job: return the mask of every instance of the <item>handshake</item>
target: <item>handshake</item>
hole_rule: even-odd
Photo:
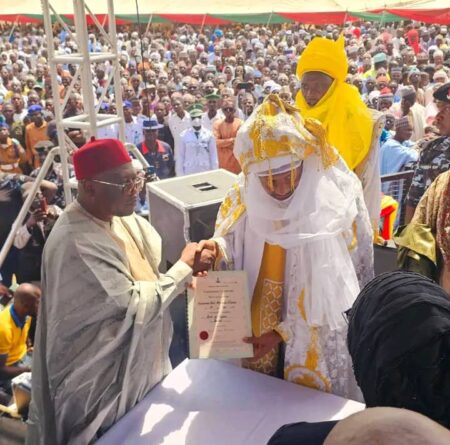
[[[206,276],[208,271],[212,268],[217,257],[218,251],[218,246],[214,240],[203,240],[198,243],[190,243],[186,245],[181,254],[180,260],[184,262],[193,269],[193,276]]]

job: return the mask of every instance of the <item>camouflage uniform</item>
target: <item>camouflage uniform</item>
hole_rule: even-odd
[[[409,192],[406,199],[407,205],[412,207],[416,207],[425,192],[432,183],[440,174],[449,170],[450,166],[450,136],[439,137],[431,141],[425,146],[420,154],[418,162]]]

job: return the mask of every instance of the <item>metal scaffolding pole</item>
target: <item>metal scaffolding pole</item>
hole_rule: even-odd
[[[65,195],[67,204],[73,200],[69,183],[68,159],[73,147],[64,130],[68,128],[73,128],[83,130],[87,137],[97,136],[97,129],[106,125],[117,124],[119,129],[119,138],[124,142],[125,136],[121,87],[120,82],[120,70],[119,55],[117,46],[116,29],[113,0],[103,0],[108,11],[108,33],[103,26],[91,12],[85,0],[73,0],[75,33],[71,32],[64,21],[52,5],[50,0],[41,0],[49,58],[49,62],[53,93],[55,97],[55,114],[63,173]],[[70,118],[64,118],[64,109],[68,98],[59,99],[58,68],[59,64],[70,64],[76,66],[80,79],[84,110],[83,114]],[[113,91],[117,111],[115,115],[99,115],[96,108],[96,100],[93,89],[93,65],[108,61],[111,65],[111,71]],[[75,41],[77,48],[77,52],[72,54],[56,54],[52,21],[55,20],[62,25]],[[86,17],[87,13],[91,16],[93,23],[111,46],[111,50],[107,52],[90,52],[87,22]],[[69,94],[73,90],[69,87]],[[72,79],[74,83],[78,79]],[[105,93],[100,99],[104,99]]]
[[[54,100],[55,117],[58,137],[58,148],[53,150],[44,163],[42,168],[29,195],[13,225],[9,235],[0,252],[0,266],[2,265],[13,243],[17,228],[22,225],[33,199],[54,159],[54,154],[59,154],[61,161],[66,205],[72,202],[72,188],[76,188],[76,183],[70,183],[68,162],[70,154],[77,149],[66,133],[66,129],[81,129],[88,137],[97,136],[97,129],[104,126],[113,125],[118,125],[120,141],[125,142],[125,129],[120,78],[119,52],[117,47],[116,28],[113,0],[91,0],[97,2],[104,1],[108,11],[108,33],[93,14],[84,0],[73,0],[75,32],[73,32],[54,8],[49,0],[41,0],[48,53],[48,61]],[[80,79],[85,112],[76,116],[64,118],[64,111],[69,97],[60,97],[58,78],[58,66],[62,64],[70,64],[76,66],[76,73],[70,85],[66,95],[72,94],[74,84]],[[93,89],[93,64],[107,62],[111,64],[110,78],[105,88],[113,87],[113,93],[116,106],[116,114],[101,115],[97,111],[106,96],[105,91],[101,96],[96,107],[96,100]],[[72,54],[60,54],[56,52],[52,22],[57,21],[71,37],[77,45],[77,52]],[[91,16],[93,22],[112,49],[108,52],[89,52],[88,31],[86,17],[87,13]],[[128,151],[145,167],[149,167],[148,162],[137,148],[131,144],[125,144]]]

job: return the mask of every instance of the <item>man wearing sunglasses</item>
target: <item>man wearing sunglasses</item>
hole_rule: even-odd
[[[68,206],[56,224],[47,242],[43,256],[42,290],[44,296],[36,333],[33,372],[33,405],[30,410],[29,443],[67,444],[72,443],[92,443],[147,394],[171,369],[168,354],[171,337],[171,324],[168,306],[183,291],[193,274],[204,275],[215,258],[210,251],[197,252],[197,244],[193,243],[186,246],[177,262],[163,275],[158,270],[161,254],[161,238],[148,222],[133,213],[138,194],[145,182],[139,177],[123,144],[115,139],[92,140],[74,154],[73,162],[78,184],[78,200]]]

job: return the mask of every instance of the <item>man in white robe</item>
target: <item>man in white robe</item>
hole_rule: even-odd
[[[91,141],[74,154],[74,166],[79,185],[78,200],[68,206],[55,225],[44,249],[42,276],[42,304],[38,318],[33,359],[33,385],[27,445],[86,445],[92,443],[146,395],[170,370],[168,354],[171,337],[171,320],[167,309],[172,300],[183,291],[193,272],[200,271],[213,257],[198,259],[197,244],[189,244],[182,253],[179,261],[165,274],[159,274],[158,268],[161,257],[161,239],[148,222],[133,213],[137,195],[144,185],[131,163],[131,159],[121,142],[113,139]]]
[[[197,108],[193,108],[190,112],[192,127],[184,131],[180,136],[180,141],[179,149],[175,155],[175,168],[177,176],[181,176],[214,170],[219,168],[217,149],[215,139],[211,131],[203,127],[201,119],[202,111]]]
[[[254,345],[255,360],[246,361],[243,366],[271,375],[278,375],[281,367],[285,379],[300,384],[356,399],[360,398],[346,344],[347,327],[344,312],[350,309],[360,290],[373,276],[372,230],[360,182],[338,154],[326,141],[325,132],[320,122],[312,119],[303,120],[296,109],[281,101],[277,95],[271,95],[244,124],[237,136],[234,153],[244,171],[220,207],[214,239],[200,242],[201,248],[211,249],[217,256],[216,268],[244,270],[248,273],[249,293],[251,299],[253,337],[244,340]],[[279,358],[284,351],[284,364]]]

